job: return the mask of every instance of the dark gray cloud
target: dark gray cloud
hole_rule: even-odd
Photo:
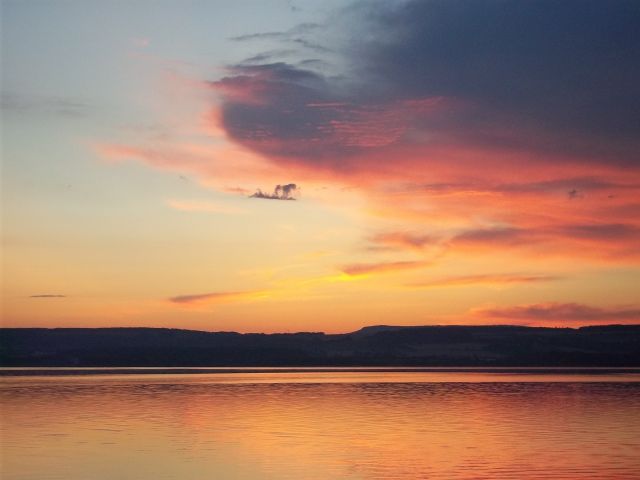
[[[331,92],[331,87],[323,76],[310,70],[299,68],[284,62],[256,65],[237,65],[230,68],[231,74],[211,84],[214,89],[222,92],[226,99],[223,105],[223,125],[232,138],[263,152],[275,155],[296,156],[305,154],[312,156],[332,156],[336,153],[335,149],[331,152],[327,151],[330,134],[326,131],[336,118],[336,112],[331,109],[314,107],[318,105],[336,105],[336,95]]]
[[[231,37],[230,40],[237,41],[250,41],[254,40],[277,39],[281,39],[286,36],[286,32],[260,32],[262,33],[249,34],[245,34],[237,36]]]
[[[30,298],[66,298],[66,295],[56,294],[34,294],[36,295],[31,295]]]
[[[255,65],[236,65],[229,68],[230,75],[210,84],[213,89],[221,93],[225,100],[222,106],[222,123],[230,137],[260,152],[275,156],[313,162],[315,166],[325,165],[334,169],[349,168],[353,166],[345,161],[345,157],[369,149],[383,147],[395,143],[402,134],[405,121],[404,115],[406,110],[420,108],[413,105],[399,105],[367,104],[352,96],[349,89],[338,79],[327,77],[310,69],[301,68],[285,62]]]
[[[247,65],[258,64],[258,65],[271,62],[276,62],[284,57],[291,55],[296,53],[296,50],[286,49],[279,49],[275,50],[271,50],[260,53],[247,58],[240,62],[240,65]]]
[[[250,33],[243,35],[238,35],[229,39],[238,42],[259,42],[272,41],[282,43],[287,43],[294,44],[314,50],[320,49],[322,52],[328,49],[307,38],[323,26],[321,24],[308,22],[309,23],[301,23],[288,30],[272,32],[266,32]]]
[[[259,189],[255,193],[250,196],[250,198],[256,198],[276,200],[296,200],[296,196],[300,189],[296,184],[290,183],[291,184],[277,185],[275,186],[273,193],[266,193]]]
[[[230,40],[242,42],[249,41],[280,40],[289,40],[293,41],[297,40],[299,36],[311,33],[321,28],[321,25],[317,23],[308,22],[299,24],[288,30],[284,31],[278,31],[254,33],[235,36],[230,38]]]
[[[355,40],[351,55],[363,73],[376,81],[386,94],[394,97],[400,94],[410,97],[443,96],[468,100],[480,107],[478,121],[494,123],[516,120],[530,128],[562,129],[564,133],[594,134],[601,138],[633,140],[640,132],[640,37],[636,34],[640,19],[640,3],[632,0],[601,1],[597,0],[533,0],[511,1],[439,0],[435,1],[378,2],[375,9],[370,2],[363,2],[354,10],[363,17],[367,28],[382,32],[378,38],[364,37],[365,41]]]
[[[235,65],[228,76],[213,85],[224,90],[245,89],[247,96],[224,95],[223,124],[233,139],[263,153],[280,158],[297,157],[303,161],[336,169],[353,168],[351,157],[374,149],[380,151],[395,145],[424,145],[424,137],[434,142],[532,152],[543,162],[546,154],[578,156],[586,161],[638,165],[640,160],[640,37],[636,32],[640,19],[640,2],[627,0],[568,0],[560,2],[550,0],[494,1],[459,0],[411,1],[400,2],[370,1],[359,3],[335,15],[331,28],[342,32],[329,43],[314,23],[285,32],[271,32],[234,37],[238,41],[278,39],[323,52],[336,50],[348,67],[340,78],[311,70],[311,65],[268,61],[252,66]],[[415,102],[440,99],[445,108],[435,112]]]

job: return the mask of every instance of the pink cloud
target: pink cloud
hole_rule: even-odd
[[[448,287],[467,286],[482,285],[495,286],[517,284],[528,284],[555,281],[563,277],[549,275],[504,274],[483,274],[481,275],[473,275],[449,277],[423,282],[407,284],[406,286],[414,288],[425,288]]]
[[[392,273],[406,270],[423,268],[431,264],[430,262],[420,261],[398,261],[396,262],[362,263],[346,265],[341,267],[340,270],[348,275],[352,276],[378,274],[388,273]]]
[[[488,319],[521,320],[540,322],[544,321],[593,322],[635,322],[640,321],[640,308],[634,307],[597,307],[576,303],[561,303],[551,302],[547,303],[521,305],[510,307],[500,307],[484,308],[473,311],[473,315]]]

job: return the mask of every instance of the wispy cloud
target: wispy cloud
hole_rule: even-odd
[[[58,294],[34,294],[36,295],[32,295],[28,298],[66,298],[66,295]]]
[[[479,285],[495,286],[515,284],[526,284],[548,282],[562,279],[564,277],[549,275],[504,274],[484,274],[482,275],[454,276],[423,282],[407,284],[406,286],[416,288],[454,287],[460,286]]]
[[[437,238],[431,235],[411,233],[412,232],[385,232],[374,235],[368,240],[377,247],[398,248],[420,250],[427,246],[436,244],[438,240]]]
[[[477,180],[473,182],[450,182],[415,184],[410,184],[400,188],[395,187],[396,192],[415,193],[423,192],[433,196],[462,195],[477,195],[502,194],[511,196],[522,195],[535,196],[544,195],[569,196],[570,192],[575,192],[572,196],[583,196],[587,193],[640,190],[640,183],[635,183],[629,179],[615,181],[587,176],[578,177],[572,176],[563,176],[559,178],[527,182],[494,182],[483,180]]]
[[[448,247],[454,251],[462,249],[480,250],[513,249],[525,249],[537,246],[536,255],[540,255],[540,251],[545,251],[549,254],[558,254],[568,257],[582,257],[592,255],[592,251],[581,247],[588,246],[599,247],[598,256],[601,260],[616,261],[627,261],[640,256],[640,227],[629,223],[568,223],[555,225],[542,225],[531,227],[501,227],[473,229],[461,232],[451,238],[448,242]]]
[[[540,240],[540,230],[525,229],[514,227],[493,227],[491,228],[482,228],[467,230],[460,233],[453,237],[450,243],[454,245],[475,246],[485,246],[489,245],[493,247],[502,246],[500,247],[529,244]]]
[[[548,303],[532,304],[507,307],[481,308],[473,311],[474,315],[488,319],[520,320],[533,321],[569,321],[573,322],[610,321],[640,321],[640,307],[597,307],[576,303],[562,303],[550,302]]]
[[[344,273],[351,276],[378,274],[389,273],[400,271],[423,268],[431,264],[430,262],[422,261],[399,261],[395,262],[362,263],[346,265],[339,268]]]
[[[301,23],[290,29],[285,31],[276,31],[245,34],[231,37],[230,40],[241,42],[259,40],[257,41],[270,40],[295,40],[298,36],[313,32],[322,26],[317,23],[307,22],[305,23]]]
[[[223,303],[253,299],[262,298],[268,295],[263,291],[239,291],[237,292],[214,292],[198,294],[190,294],[177,296],[169,298],[170,302],[178,304],[212,304]]]
[[[296,53],[296,50],[286,49],[280,49],[274,50],[267,51],[254,55],[243,60],[240,64],[258,64],[271,62],[283,57]]]

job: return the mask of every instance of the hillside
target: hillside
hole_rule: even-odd
[[[243,334],[232,332],[213,332],[152,328],[46,329],[0,329],[0,365],[5,366],[348,366],[360,365],[365,366],[640,366],[640,325],[566,328],[540,328],[513,326],[445,326],[399,327],[375,326],[344,334],[303,333],[283,334]]]

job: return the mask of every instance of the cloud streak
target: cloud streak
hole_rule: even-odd
[[[547,321],[587,322],[600,321],[640,321],[640,308],[635,307],[607,308],[590,306],[577,303],[559,303],[552,302],[546,303],[523,305],[516,306],[479,309],[473,313],[477,316],[488,319],[515,320],[523,320],[536,322]]]
[[[375,245],[382,247],[421,250],[425,247],[436,244],[439,240],[431,235],[419,234],[408,232],[383,232],[375,235],[368,240]]]
[[[311,22],[305,22],[297,25],[289,30],[283,31],[262,32],[258,33],[245,34],[232,37],[229,39],[238,42],[271,40],[269,39],[286,40],[295,39],[296,36],[303,35],[317,30],[322,27],[320,24]]]
[[[521,227],[517,226],[493,226],[472,228],[455,232],[443,230],[427,234],[402,231],[382,232],[368,239],[375,246],[369,249],[421,250],[426,247],[437,246],[449,253],[455,253],[481,251],[526,251],[536,247],[538,256],[541,247],[550,254],[555,253],[570,257],[588,254],[589,250],[579,249],[580,246],[592,246],[600,248],[600,253],[608,258],[631,259],[640,255],[640,226],[630,223],[578,223],[573,224],[539,225]]]
[[[260,291],[240,291],[236,292],[214,292],[198,294],[179,295],[168,299],[172,303],[185,305],[200,304],[215,304],[233,302],[259,298],[264,297],[267,293]]]
[[[536,252],[545,251],[549,254],[563,255],[568,258],[588,256],[594,253],[586,247],[599,248],[598,254],[601,258],[618,261],[627,261],[640,257],[640,227],[633,224],[617,223],[595,223],[593,224],[573,224],[545,225],[524,228],[510,227],[481,228],[464,231],[454,236],[448,243],[450,249],[455,250],[475,249],[504,251],[508,249],[518,250],[536,248]]]
[[[352,276],[393,273],[407,270],[423,268],[430,265],[430,262],[422,261],[399,261],[395,262],[362,263],[346,265],[339,268],[345,274]]]
[[[548,282],[562,279],[564,277],[551,275],[503,274],[484,274],[480,275],[455,276],[423,282],[407,284],[406,286],[414,288],[424,288],[457,287],[483,285],[490,286],[502,286],[516,284],[528,284]]]

